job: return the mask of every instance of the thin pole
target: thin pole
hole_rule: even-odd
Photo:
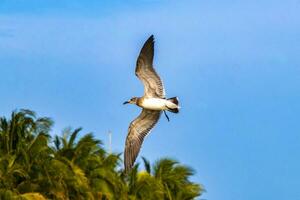
[[[109,143],[109,154],[113,153],[112,152],[112,132],[110,131],[108,131]]]

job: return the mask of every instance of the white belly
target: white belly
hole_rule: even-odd
[[[177,105],[171,102],[166,99],[152,98],[145,98],[142,103],[141,107],[152,110],[167,110],[169,108],[177,108]]]

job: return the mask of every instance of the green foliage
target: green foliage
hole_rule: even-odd
[[[198,184],[191,182],[189,179],[194,173],[192,169],[179,163],[174,160],[165,158],[157,161],[151,166],[150,162],[144,157],[143,160],[145,170],[139,171],[139,166],[137,163],[129,174],[125,174],[121,168],[120,154],[110,154],[106,152],[102,145],[101,141],[94,138],[93,134],[88,133],[79,138],[78,136],[81,128],[73,130],[70,128],[66,129],[61,136],[56,135],[52,138],[50,133],[53,123],[51,119],[45,117],[41,118],[37,118],[35,112],[28,110],[21,110],[17,112],[12,112],[10,120],[4,117],[0,118],[0,199],[7,200],[15,199],[26,200],[42,200],[46,199],[63,200],[70,200],[74,199],[79,200],[139,200],[187,200],[194,199],[202,194],[203,188]]]

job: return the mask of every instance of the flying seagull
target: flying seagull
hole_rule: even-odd
[[[143,141],[145,137],[155,125],[158,121],[163,111],[169,122],[169,118],[165,112],[168,111],[175,113],[179,113],[179,103],[177,97],[166,99],[164,87],[161,79],[153,67],[154,45],[154,38],[152,34],[145,43],[142,48],[140,52],[139,56],[137,60],[135,72],[136,76],[141,80],[144,86],[144,97],[134,97],[123,103],[135,104],[143,109],[139,116],[130,123],[128,130],[128,134],[126,140],[125,148],[124,161],[125,171],[128,172],[132,167],[136,159],[141,147]]]

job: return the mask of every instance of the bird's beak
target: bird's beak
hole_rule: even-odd
[[[129,103],[129,101],[126,101],[122,104],[124,105]]]

